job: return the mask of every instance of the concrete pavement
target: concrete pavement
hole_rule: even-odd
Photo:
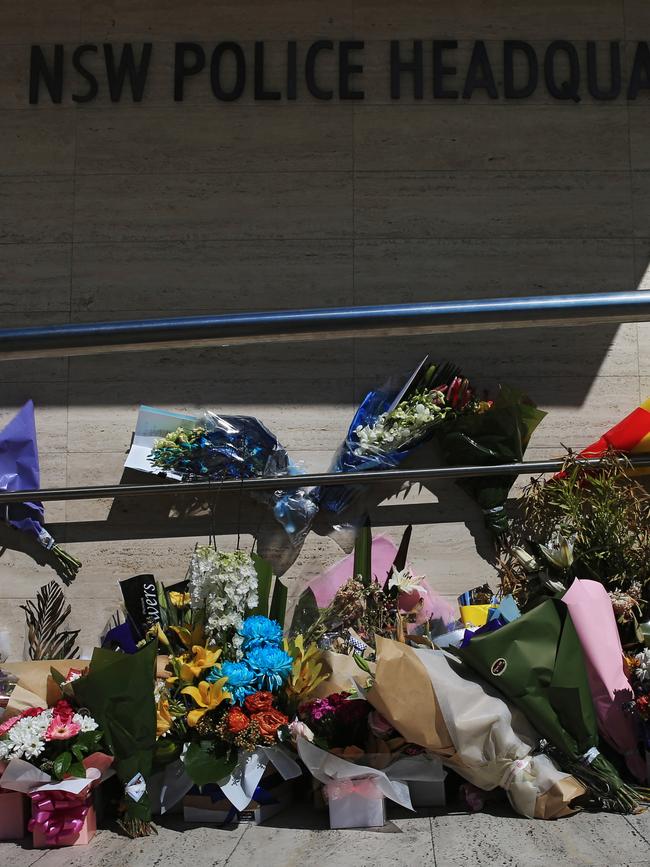
[[[471,814],[451,809],[422,811],[412,815],[399,808],[388,808],[389,823],[382,829],[329,831],[326,814],[307,806],[294,806],[260,826],[242,826],[230,829],[184,824],[174,817],[161,823],[158,835],[133,842],[109,830],[100,831],[90,846],[38,852],[20,844],[0,843],[0,867],[168,867],[340,867],[425,867],[472,867],[479,864],[494,867],[573,867],[577,865],[601,865],[611,867],[650,865],[650,811],[633,817],[584,813],[553,822],[530,820],[514,816],[507,805],[491,805],[489,812]]]

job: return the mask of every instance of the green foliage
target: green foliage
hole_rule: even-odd
[[[353,578],[360,579],[362,584],[366,587],[370,586],[372,579],[372,535],[370,523],[368,520],[363,527],[359,530],[356,538],[354,552]]]
[[[566,460],[562,474],[548,481],[533,479],[522,495],[518,517],[513,522],[511,543],[517,546],[531,541],[538,552],[557,533],[573,540],[573,562],[570,573],[581,578],[598,580],[610,590],[619,590],[629,594],[639,601],[648,600],[650,592],[650,497],[644,488],[628,475],[629,466],[623,457],[610,452],[595,466],[586,466],[571,454]],[[527,576],[515,559],[506,555],[501,568],[503,584],[516,590],[518,584],[525,588]]]
[[[271,603],[269,613],[270,618],[277,621],[283,628],[285,620],[288,594],[288,588],[277,576],[274,585]]]
[[[201,741],[190,744],[184,759],[185,770],[196,786],[201,786],[211,783],[217,783],[233,770],[237,762],[237,750],[232,750],[218,755],[215,751],[215,741]]]
[[[248,612],[252,615],[268,616],[269,608],[269,599],[273,577],[271,565],[266,560],[255,553],[251,555],[258,578],[258,604],[255,610]]]

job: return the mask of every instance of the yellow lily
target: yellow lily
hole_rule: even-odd
[[[180,679],[185,682],[190,682],[196,679],[204,669],[211,668],[215,665],[221,654],[221,650],[210,650],[197,644],[192,648],[194,656],[190,658],[188,653],[183,658],[183,663],[180,669]]]
[[[330,673],[323,673],[323,659],[317,646],[314,642],[305,649],[303,636],[299,635],[290,641],[284,638],[284,651],[293,657],[292,672],[285,686],[289,700],[293,703],[299,703],[309,696],[319,684],[328,679]]]
[[[163,630],[157,621],[153,626],[150,627],[147,633],[147,638],[155,638],[163,645],[169,647],[170,645],[169,641]]]
[[[190,711],[187,717],[187,722],[190,727],[195,727],[203,716],[209,711],[216,709],[223,701],[231,697],[229,693],[222,688],[227,681],[227,677],[223,677],[212,684],[202,680],[197,687],[193,686],[185,687],[181,692],[191,697],[198,706],[198,708]]]
[[[156,724],[156,737],[159,738],[166,734],[169,730],[173,722],[173,718],[171,715],[169,708],[169,702],[167,698],[161,698],[157,705],[156,713],[157,717]]]
[[[170,629],[175,633],[186,648],[190,649],[196,645],[200,645],[204,643],[204,629],[203,625],[199,623],[191,630],[186,627],[171,626]]]
[[[168,594],[169,600],[172,605],[179,608],[184,607],[190,604],[190,593],[183,593],[174,591],[170,591]]]

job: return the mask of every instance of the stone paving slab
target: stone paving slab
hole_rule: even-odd
[[[133,842],[109,830],[99,831],[91,846],[42,851],[11,843],[0,844],[0,867],[145,867],[312,867],[425,867],[484,867],[577,867],[582,864],[597,867],[650,867],[650,811],[634,817],[584,813],[554,822],[537,821],[516,817],[497,805],[488,812],[476,814],[450,811],[419,811],[414,816],[400,809],[388,809],[389,821],[383,829],[330,831],[326,813],[306,806],[295,807],[275,817],[264,825],[227,829],[185,824],[174,818],[165,821],[157,835]]]

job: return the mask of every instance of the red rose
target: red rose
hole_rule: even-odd
[[[66,720],[71,718],[75,712],[73,708],[69,703],[69,702],[64,699],[57,702],[54,707],[54,715]]]
[[[269,708],[252,715],[251,718],[258,726],[261,736],[265,737],[274,738],[279,727],[288,724],[289,718],[275,708]]]
[[[248,728],[250,721],[246,714],[239,707],[232,707],[227,714],[227,728],[230,733],[235,734],[242,732]]]
[[[244,705],[247,711],[252,714],[257,713],[272,708],[273,696],[271,692],[267,691],[259,691],[250,695],[245,698]]]

